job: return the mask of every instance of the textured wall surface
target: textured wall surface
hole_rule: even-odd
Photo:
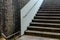
[[[0,36],[1,34],[2,29],[1,31],[2,27],[1,24],[2,26],[1,22],[2,12],[3,4],[2,6],[3,0],[0,0]]]
[[[6,3],[7,6],[8,4],[6,11],[7,9],[7,13],[5,15],[6,17],[5,18],[6,20],[5,21],[6,27],[5,28],[6,32],[4,32],[8,35],[10,35],[12,32],[13,34],[14,28],[15,30],[13,20],[14,9],[12,4],[12,0],[7,0]]]
[[[20,6],[21,4],[20,8],[22,8],[31,0],[20,0]]]
[[[1,5],[0,5],[0,27],[1,27]],[[1,33],[1,28],[0,28],[0,33]],[[1,2],[1,0],[0,1]],[[1,3],[0,4],[1,4]]]
[[[1,17],[2,30],[3,30],[2,32],[7,36],[17,32],[17,31],[20,31],[20,6],[18,0],[3,0],[3,2],[1,4],[3,4],[2,9],[4,9],[2,10],[2,13],[0,12],[2,16]],[[1,3],[1,0],[0,0]],[[0,6],[1,6],[1,5]],[[1,10],[0,10],[1,11]],[[1,27],[0,28],[1,28]]]
[[[7,12],[5,16],[7,16],[5,18],[6,20],[5,21],[6,27],[5,27],[7,31],[6,32],[7,35],[10,35],[18,31],[21,31],[19,30],[20,28],[20,6],[18,0],[7,0],[6,4],[7,6]]]

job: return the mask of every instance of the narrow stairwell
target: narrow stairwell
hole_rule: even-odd
[[[41,37],[51,38],[60,39],[60,3],[59,2],[60,0],[53,0],[55,1],[49,0],[51,1],[45,0],[44,4],[38,11],[36,15],[32,21],[27,29],[28,30],[26,30],[24,35],[36,36]]]

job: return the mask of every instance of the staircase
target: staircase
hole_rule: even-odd
[[[29,26],[25,32],[25,35],[37,36],[41,37],[54,38],[60,39],[60,7],[59,0],[53,0],[55,1],[49,0],[51,1],[45,0],[45,2],[43,4],[45,5],[41,6],[41,7],[38,11],[36,15],[32,21]]]

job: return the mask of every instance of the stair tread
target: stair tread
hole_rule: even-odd
[[[49,8],[54,9],[60,9],[60,7],[56,7],[50,6],[44,6],[46,7],[42,7],[42,9],[51,9]]]
[[[26,32],[36,33],[39,34],[37,33],[41,34],[39,33],[44,34],[56,35],[60,36],[60,33],[56,33],[50,32],[45,32],[39,31],[27,30]]]
[[[34,17],[38,17],[49,18],[60,18],[60,16],[36,16]]]
[[[41,21],[60,21],[60,20],[54,20],[42,19],[34,19],[32,20]]]
[[[43,7],[47,7],[45,6],[50,7],[60,7],[60,5],[46,5]]]
[[[60,11],[37,11],[40,12],[60,12]]]
[[[45,9],[45,7],[48,8],[46,7],[51,8],[60,8],[59,6],[44,6]],[[42,6],[42,8],[43,8],[43,7]]]
[[[39,11],[60,11],[60,9],[53,9],[49,8],[51,9],[45,8],[47,9],[39,9]]]
[[[38,28],[49,29],[56,30],[60,30],[60,28],[56,28],[50,27],[44,27],[38,26],[40,27],[36,26],[29,26],[29,28],[36,28],[40,29]]]
[[[50,8],[47,7],[45,8],[41,8],[43,9],[47,9],[54,10],[52,9],[59,10],[60,8],[54,8],[48,7]]]
[[[51,25],[59,25],[60,27],[60,24],[56,23],[41,23],[35,22],[31,22],[31,24],[40,24]]]
[[[49,38],[42,37],[34,36],[28,35],[24,35],[17,40],[57,40],[59,39]]]
[[[60,9],[39,9],[42,10],[60,10]]]
[[[52,14],[48,13],[39,13],[35,15],[60,15],[60,14],[55,14],[57,13]]]

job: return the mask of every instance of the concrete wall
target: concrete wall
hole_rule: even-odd
[[[14,11],[13,4],[12,6],[13,1],[11,0],[7,0],[6,2],[7,8],[6,6],[7,10],[6,8],[7,12],[6,14],[5,12],[5,17],[6,21],[5,19],[6,28],[5,26],[6,29],[4,29],[8,31],[4,32],[8,35],[11,35],[13,33],[14,29],[13,17]]]
[[[20,9],[24,7],[30,0],[20,0],[20,6],[21,4]]]
[[[21,10],[21,35],[25,34],[24,33],[25,30],[26,32],[28,25],[29,27],[29,23],[30,23],[37,12],[43,1],[44,0],[30,0],[29,3],[24,6]]]
[[[2,5],[2,0],[0,0],[0,35],[1,33],[1,18],[2,10],[2,6],[1,3]]]
[[[17,19],[20,19],[20,17],[18,18],[18,16],[20,16],[20,13],[19,12],[20,12],[20,5],[19,5],[18,0],[5,0],[3,2],[4,5],[3,6],[5,10],[4,9],[2,14],[2,20],[4,20],[4,22],[2,21],[2,23],[1,24],[4,23],[5,25],[1,27],[3,28],[3,33],[8,36],[10,35],[17,32],[17,31],[21,31],[19,30],[20,24],[19,24],[19,26],[18,26],[18,23],[21,23],[19,22],[17,23],[17,21],[21,21]],[[3,18],[3,17],[5,17]],[[4,15],[3,15],[4,14]],[[5,23],[4,23],[5,22]]]

